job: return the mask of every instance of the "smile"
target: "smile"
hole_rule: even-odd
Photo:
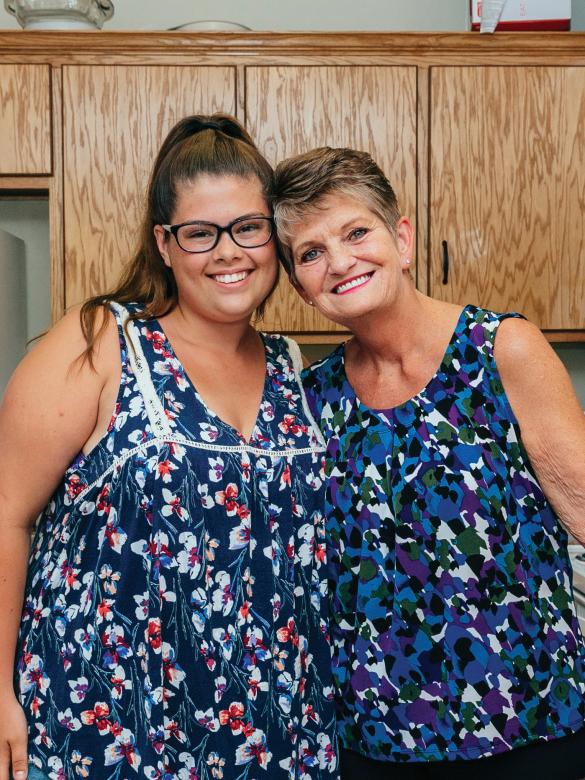
[[[374,272],[369,272],[369,273],[361,275],[335,286],[331,291],[335,294],[342,294],[347,293],[365,285],[372,277]]]
[[[222,284],[234,284],[242,281],[246,279],[251,273],[251,271],[242,271],[236,273],[226,274],[222,274],[210,275],[214,280]]]

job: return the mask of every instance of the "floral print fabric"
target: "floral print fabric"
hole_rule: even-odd
[[[56,780],[84,777],[117,780],[136,777],[185,780],[336,777],[336,766],[326,589],[323,501],[323,442],[307,413],[291,350],[299,348],[280,337],[263,336],[267,365],[264,392],[255,428],[249,442],[207,408],[191,384],[157,321],[139,321],[132,328],[130,349],[121,326],[125,311],[116,307],[123,366],[117,405],[106,436],[90,454],[77,457],[39,522],[32,550],[17,662],[17,684],[29,724],[29,752],[32,763]]]
[[[340,744],[377,760],[410,761],[473,759],[499,753],[534,740],[561,737],[581,727],[585,716],[585,649],[574,609],[565,534],[541,490],[521,442],[519,429],[501,383],[492,353],[497,326],[505,316],[468,306],[463,310],[438,372],[418,395],[391,410],[372,410],[359,401],[345,377],[343,346],[303,373],[309,403],[328,441],[326,506],[332,602],[333,665]]]

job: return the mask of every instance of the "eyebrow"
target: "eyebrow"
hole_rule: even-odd
[[[270,214],[266,214],[256,211],[254,212],[247,213],[241,216],[236,218],[237,219],[242,219],[256,217],[260,217],[260,216],[264,217],[273,216]]]
[[[310,246],[315,243],[317,242],[313,241],[305,241],[297,247],[294,251],[297,253],[304,251],[304,249]]]
[[[259,217],[272,217],[272,214],[266,214],[259,212],[252,212],[239,216],[230,221],[230,223],[238,220]],[[206,224],[217,225],[218,223],[211,222],[210,220],[198,219],[188,219],[181,222],[181,224],[198,223]]]

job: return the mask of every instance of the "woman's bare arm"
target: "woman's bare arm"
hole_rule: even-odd
[[[522,441],[543,490],[564,525],[581,543],[585,545],[585,418],[565,368],[538,328],[526,321],[512,318],[503,321],[499,326],[495,344],[495,357],[504,388],[520,427]]]
[[[36,518],[61,480],[70,462],[90,438],[98,420],[102,393],[115,376],[119,355],[113,319],[97,347],[95,358],[96,371],[77,359],[85,348],[78,312],[74,311],[64,317],[21,362],[9,383],[0,408],[0,631],[0,702],[0,780],[8,780],[11,761],[15,777],[20,780],[26,771],[26,722],[13,693],[13,666],[24,591],[31,531]]]

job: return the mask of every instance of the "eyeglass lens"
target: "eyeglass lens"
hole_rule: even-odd
[[[252,248],[261,246],[270,240],[272,233],[272,224],[269,219],[261,218],[250,218],[233,224],[227,229],[236,244],[244,248]],[[177,237],[179,245],[186,251],[205,251],[214,247],[217,243],[219,230],[216,226],[205,223],[193,223],[182,227],[178,230]]]

